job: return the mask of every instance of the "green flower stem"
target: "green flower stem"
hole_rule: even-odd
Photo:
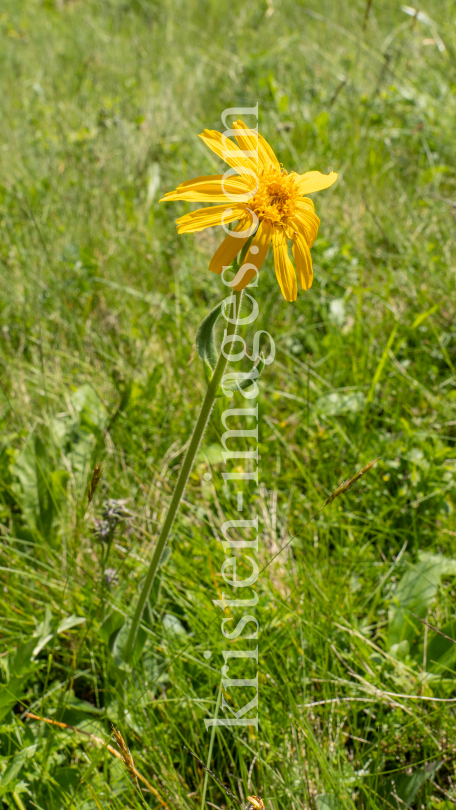
[[[221,352],[207,389],[206,393],[177,481],[171,502],[152,557],[145,581],[140,594],[123,654],[124,660],[129,662],[133,652],[137,633],[146,601],[148,597],[158,568],[161,557],[179,507],[187,481],[189,476],[214,404],[220,384],[228,363],[233,341],[230,341],[225,353]],[[237,330],[242,298],[242,292],[234,291],[234,302],[232,306],[232,319],[235,323],[228,323],[227,335],[236,334]],[[238,267],[242,264],[242,255]]]

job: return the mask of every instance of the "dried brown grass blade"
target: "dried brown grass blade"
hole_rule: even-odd
[[[183,744],[182,743],[182,747],[190,753],[198,763],[202,766],[204,770],[208,772],[225,792],[227,796],[231,797],[236,803],[242,807],[242,805],[238,798],[221,782],[218,778],[202,761],[193,751]]]

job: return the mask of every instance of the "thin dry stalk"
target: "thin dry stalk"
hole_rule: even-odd
[[[134,765],[130,754],[120,733],[112,729],[117,742],[117,734],[122,740],[123,744],[128,752],[130,759],[131,770],[126,764],[123,753],[117,750],[112,746],[100,738],[95,735],[65,723],[38,716],[27,711],[24,716],[34,720],[38,720],[65,730],[69,730],[86,737],[92,741],[103,746],[114,756],[122,761],[125,765],[137,784],[137,780],[140,780],[155,797],[159,802],[162,807],[166,810],[170,810],[168,806],[157,791],[142,774],[138,772]]]

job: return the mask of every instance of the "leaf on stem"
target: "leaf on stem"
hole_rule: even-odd
[[[218,354],[214,337],[214,328],[217,320],[221,313],[222,305],[221,301],[202,321],[198,329],[196,337],[196,346],[199,354],[202,359],[211,372],[214,370],[218,360]]]

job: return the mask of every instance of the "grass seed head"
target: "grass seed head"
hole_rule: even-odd
[[[122,760],[128,772],[134,781],[139,790],[139,785],[137,777],[137,773],[134,765],[132,756],[125,742],[121,733],[112,726],[112,732],[122,757]]]
[[[357,472],[354,476],[345,481],[335,490],[331,494],[326,500],[324,504],[324,507],[328,505],[338,497],[348,491],[348,489],[362,477],[365,473],[369,471],[378,460],[378,458],[367,464],[364,468],[363,468]]]
[[[95,465],[88,487],[88,491],[87,493],[88,499],[88,503],[92,503],[91,502],[97,489],[103,472],[103,468],[102,464],[97,462]]]

